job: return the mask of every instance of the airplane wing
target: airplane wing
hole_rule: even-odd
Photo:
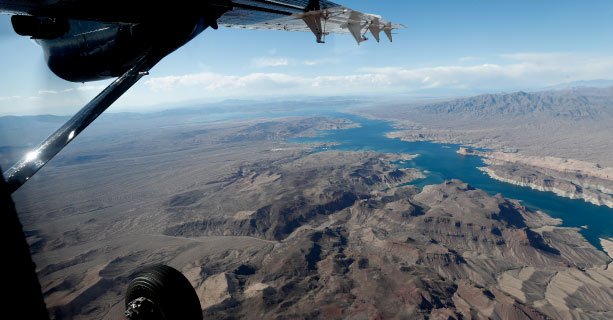
[[[392,42],[392,30],[405,27],[400,24],[393,24],[377,15],[358,12],[326,0],[176,0],[170,5],[164,2],[154,2],[142,0],[0,0],[0,12],[17,15],[26,15],[40,17],[107,22],[112,23],[137,23],[155,21],[168,21],[169,17],[183,16],[188,12],[203,16],[214,30],[219,26],[243,29],[255,29],[312,32],[319,43],[323,43],[329,33],[350,33],[359,44],[367,39],[366,33],[370,32],[378,42],[382,31]]]
[[[348,33],[352,35],[358,44],[367,40],[366,33],[370,32],[377,42],[379,42],[381,30],[392,41],[392,30],[406,28],[400,24],[396,24],[383,20],[381,16],[359,12],[328,1],[310,1],[308,6],[303,5],[305,1],[288,0],[280,1],[269,1],[233,0],[235,6],[233,10],[226,13],[219,18],[218,25],[225,27],[243,29],[253,29],[312,32],[315,36],[318,43],[324,43],[326,34],[335,33]],[[268,4],[264,11],[260,7],[255,9],[252,5],[254,1],[260,4]]]

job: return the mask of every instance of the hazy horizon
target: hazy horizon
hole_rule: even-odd
[[[273,103],[302,101],[306,102],[327,99],[357,100],[362,102],[381,103],[425,103],[429,101],[441,101],[490,94],[511,94],[517,92],[537,92],[561,90],[580,88],[600,88],[613,87],[613,79],[592,79],[575,81],[568,83],[561,83],[541,88],[515,88],[507,90],[489,90],[476,91],[437,93],[402,93],[387,95],[352,95],[348,94],[342,95],[280,95],[263,97],[259,96],[235,98],[222,98],[210,100],[204,98],[185,100],[178,100],[174,102],[169,102],[144,106],[111,106],[105,113],[119,114],[124,113],[131,113],[144,114],[162,112],[178,109],[196,109],[204,106],[213,107],[220,105],[232,104],[240,106],[250,103]],[[0,109],[0,117],[21,116],[72,116],[82,105],[74,105],[66,107],[53,107],[36,109],[34,113],[23,112],[19,113],[7,113]]]

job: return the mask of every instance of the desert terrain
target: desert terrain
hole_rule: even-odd
[[[49,311],[54,319],[116,319],[123,311],[123,295],[130,278],[143,266],[163,262],[183,271],[198,292],[205,318],[361,319],[384,318],[437,319],[610,319],[613,315],[613,258],[589,244],[575,229],[559,227],[560,222],[543,213],[528,210],[517,201],[494,196],[456,180],[419,189],[409,183],[424,176],[417,169],[399,169],[395,163],[418,155],[387,154],[347,151],[322,151],[317,145],[289,143],[286,139],[316,134],[321,130],[342,130],[356,125],[349,120],[331,117],[308,117],[262,118],[208,122],[193,121],[193,115],[140,119],[114,120],[105,128],[95,127],[85,133],[13,195],[31,246]]]

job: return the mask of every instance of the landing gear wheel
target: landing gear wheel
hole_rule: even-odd
[[[131,281],[128,287],[125,300],[126,310],[126,315],[129,319],[140,320],[147,320],[151,319],[160,320],[171,320],[175,319],[190,320],[202,320],[203,318],[200,303],[197,295],[190,283],[180,272],[173,268],[165,265],[154,265],[143,270]]]

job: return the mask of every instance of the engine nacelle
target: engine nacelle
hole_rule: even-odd
[[[43,17],[25,16],[15,15],[11,17],[11,21],[14,31],[21,36],[29,36],[34,39],[55,39],[60,37],[69,32],[70,26],[68,21],[64,19],[42,18]]]
[[[133,24],[104,23],[89,21],[68,21],[68,32],[58,37],[33,37],[43,48],[47,64],[51,71],[61,78],[73,82],[83,82],[101,80],[120,76],[130,69],[146,53],[154,52],[161,58],[184,44],[209,26],[202,17],[193,19],[171,20],[163,22],[156,22]],[[39,30],[34,21],[29,29],[20,25],[20,31]],[[55,27],[48,29],[43,29],[51,35],[57,34]],[[25,20],[17,17],[18,21]]]

